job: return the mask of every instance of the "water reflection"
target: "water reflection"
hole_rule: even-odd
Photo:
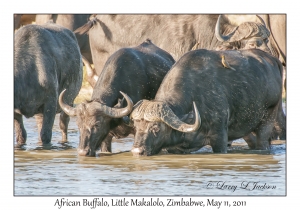
[[[229,149],[228,154],[213,154],[211,148],[207,146],[192,154],[178,155],[164,154],[148,157],[133,157],[129,151],[133,142],[133,138],[119,139],[113,140],[113,153],[99,153],[97,157],[86,157],[78,156],[76,150],[79,138],[75,118],[71,118],[70,125],[69,142],[64,144],[59,143],[61,136],[58,126],[58,116],[54,126],[53,140],[49,148],[43,148],[38,145],[37,130],[34,119],[24,119],[28,135],[27,144],[20,149],[15,151],[14,172],[14,195],[54,195],[58,196],[69,195],[88,195],[92,196],[111,195],[212,195],[285,195],[286,191],[285,174],[285,155],[286,149],[285,141],[275,141],[270,152],[249,150],[245,142],[241,140],[234,142],[233,147]],[[274,185],[277,189],[249,190],[239,188],[243,182]],[[208,183],[214,183],[223,182],[227,185],[234,185],[238,186],[235,191],[218,188],[216,183],[213,188],[208,188]]]

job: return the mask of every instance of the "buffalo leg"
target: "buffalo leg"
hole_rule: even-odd
[[[68,123],[69,125],[70,118],[67,114],[62,111],[60,114],[60,117],[59,126],[62,133],[62,141],[60,142],[64,143],[68,141],[67,137]]]
[[[270,149],[271,133],[272,133],[273,125],[271,124],[266,124],[257,129],[260,130],[256,133],[257,135],[256,149],[259,150],[266,150]]]
[[[273,138],[277,139],[278,138],[282,140],[286,140],[286,117],[283,111],[282,104],[283,103],[280,103],[278,109],[277,118],[276,116],[276,121],[274,129],[275,133],[275,137]]]
[[[43,118],[42,126],[39,137],[39,141],[40,141],[44,144],[48,144],[51,142],[52,134],[52,129],[56,112],[56,100],[52,100],[52,101],[47,103],[44,105]]]
[[[14,113],[14,121],[15,133],[16,137],[17,145],[20,146],[26,143],[27,135],[26,131],[24,127],[22,115],[17,113]]]
[[[280,115],[283,114],[281,100],[276,106],[278,107],[276,108],[273,107],[268,110],[268,113],[264,118],[259,127],[255,131],[257,139],[256,145],[256,149],[261,150],[266,150],[270,149],[270,146],[272,138],[274,138],[274,125],[276,125],[278,120],[284,120],[284,127],[285,125],[285,117]],[[284,117],[283,119],[280,119],[280,117]]]
[[[259,134],[251,133],[248,135],[243,137],[243,138],[246,142],[248,145],[250,149],[265,150],[269,149],[271,138],[272,125],[264,125],[266,126],[262,126],[258,129],[260,130]]]
[[[255,131],[257,139],[256,144],[256,149],[261,150],[266,150],[270,149],[270,145],[272,136],[273,128],[274,130],[275,119],[277,115],[277,109],[271,109],[261,123],[261,124]]]
[[[103,141],[101,145],[101,152],[110,152],[110,153],[112,152],[111,148],[111,144],[113,136],[112,134],[111,136],[110,132]]]
[[[37,125],[38,129],[38,133],[40,133],[42,128],[43,119],[43,115],[41,114],[37,114],[36,113],[35,118]]]
[[[232,142],[234,141],[228,141],[227,146],[230,147],[232,146]]]
[[[217,134],[211,135],[215,137],[212,138],[211,136],[210,140],[210,144],[214,153],[227,153],[228,137],[227,130],[226,132],[223,128],[223,131],[219,131]]]
[[[250,149],[256,149],[256,142],[257,140],[255,134],[251,133],[248,135],[243,137],[243,138],[246,142],[248,145]]]

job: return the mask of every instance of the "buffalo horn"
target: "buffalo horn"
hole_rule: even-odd
[[[60,93],[59,98],[59,104],[61,108],[67,115],[72,116],[76,116],[76,109],[64,103],[63,100],[64,92],[67,90],[65,89]]]
[[[266,26],[265,22],[262,17],[259,16],[261,15],[256,15],[256,16],[260,21],[263,25],[267,27],[267,24]]]
[[[220,19],[222,18],[220,14],[219,16],[215,27],[215,35],[217,39],[221,42],[225,42],[229,40],[233,34],[231,33],[230,35],[226,36],[222,35],[220,29]]]
[[[120,92],[124,97],[127,102],[127,107],[121,108],[112,108],[107,106],[100,103],[98,103],[97,108],[97,109],[101,111],[106,115],[113,118],[121,118],[127,115],[132,112],[133,107],[133,103],[130,97],[126,94],[120,91]]]
[[[263,39],[268,38],[270,34],[270,32],[263,23],[253,22],[245,22],[241,24],[237,27],[228,35],[222,35],[220,31],[220,23],[221,15],[220,15],[216,24],[215,31],[215,35],[218,40],[222,42],[234,42],[249,38],[250,37],[260,37]]]
[[[164,110],[165,115],[164,113],[161,117],[162,121],[164,122],[174,129],[179,131],[182,132],[193,132],[197,130],[198,130],[201,125],[201,120],[200,115],[196,106],[195,102],[193,102],[194,109],[195,115],[195,123],[191,125],[189,124],[187,124],[180,120],[168,106],[167,106],[163,108],[168,110]]]

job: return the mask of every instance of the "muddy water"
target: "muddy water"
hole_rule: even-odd
[[[205,195],[286,195],[286,148],[285,141],[274,141],[270,152],[249,150],[243,140],[235,141],[233,146],[227,154],[213,154],[210,147],[206,147],[192,154],[180,155],[162,154],[150,157],[133,157],[129,151],[133,142],[132,137],[120,140],[114,140],[112,145],[113,153],[109,154],[99,153],[97,157],[79,157],[76,151],[79,135],[75,121],[75,118],[71,118],[69,129],[69,142],[65,144],[59,144],[61,136],[58,126],[58,116],[57,114],[53,132],[52,145],[48,148],[41,148],[37,143],[37,128],[34,118],[24,119],[25,126],[28,136],[27,145],[20,150],[15,150],[14,159],[14,195],[53,195],[57,196],[72,195],[87,195],[91,196],[112,195],[179,195],[183,196],[192,195],[198,196]]]

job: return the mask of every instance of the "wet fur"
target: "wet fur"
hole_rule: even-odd
[[[51,142],[52,130],[55,114],[61,112],[60,106],[58,104],[58,96],[63,89],[67,89],[65,100],[66,103],[72,106],[75,98],[79,92],[82,81],[82,64],[81,57],[77,42],[74,33],[67,29],[53,23],[49,23],[41,26],[37,25],[28,25],[21,28],[15,33],[14,58],[14,94],[15,124],[17,132],[22,132],[22,134],[16,134],[18,144],[24,144],[26,141],[26,132],[23,125],[22,119],[22,115],[28,118],[35,115],[37,122],[40,135],[39,140],[46,144]],[[67,130],[69,117],[62,112],[60,118],[60,128],[62,132],[62,142],[67,141]]]
[[[202,124],[198,131],[190,133],[186,133],[184,139],[181,132],[174,130],[160,134],[163,136],[168,136],[172,138],[157,137],[149,136],[148,140],[144,138],[137,132],[134,145],[142,146],[149,149],[150,142],[160,142],[160,149],[168,147],[178,146],[185,150],[197,150],[209,143],[212,147],[214,152],[219,153],[227,153],[227,142],[249,135],[253,132],[256,134],[254,149],[268,149],[270,141],[272,138],[272,129],[277,119],[277,113],[283,113],[281,106],[282,100],[281,96],[282,90],[282,65],[278,59],[260,50],[221,51],[195,50],[187,53],[175,63],[164,79],[158,91],[154,100],[163,102],[169,106],[177,116],[181,117],[192,111],[192,102],[195,101],[201,117]],[[230,65],[236,69],[236,71],[228,71],[222,66],[221,59],[222,52],[224,53]],[[285,115],[281,127],[285,130]],[[145,127],[137,127],[137,131],[140,129],[145,133]],[[149,122],[149,124],[154,124],[157,122]]]
[[[77,123],[82,133],[87,133],[81,135],[79,149],[84,150],[91,150],[88,154],[93,156],[95,152],[100,146],[103,141],[105,145],[101,145],[101,150],[111,152],[111,141],[112,137],[120,138],[125,137],[134,132],[133,128],[125,124],[122,119],[113,118],[105,116],[101,111],[95,108],[97,103],[104,104],[109,107],[115,107],[128,106],[120,101],[123,97],[120,92],[121,91],[127,94],[132,100],[135,103],[142,99],[153,99],[158,89],[161,82],[166,74],[175,62],[170,54],[154,45],[149,39],[138,46],[131,48],[122,48],[110,56],[105,65],[94,88],[91,101],[85,104],[86,109],[85,113],[81,112],[78,116]],[[95,122],[99,122],[100,126],[99,130],[93,126]]]

